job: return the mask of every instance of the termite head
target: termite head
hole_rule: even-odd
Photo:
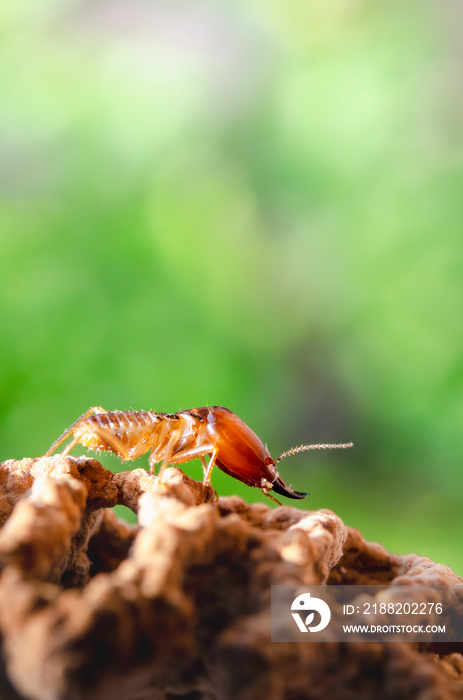
[[[267,493],[271,490],[286,497],[296,499],[303,499],[308,493],[296,491],[285,483],[279,474],[276,466],[283,458],[305,450],[339,448],[351,447],[352,443],[339,445],[302,445],[285,452],[276,460],[272,458],[267,448],[258,437],[238,416],[228,409],[218,406],[214,406],[207,409],[199,409],[205,412],[201,416],[208,438],[217,450],[216,464],[221,470],[248,485],[260,488]]]

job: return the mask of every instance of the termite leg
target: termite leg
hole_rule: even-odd
[[[120,439],[109,430],[96,425],[92,427],[92,432],[99,436],[108,446],[113,452],[124,460],[130,459],[130,457],[126,447]],[[62,457],[66,457],[79,442],[79,438],[75,437],[68,445],[61,454]]]
[[[264,494],[278,505],[281,506],[282,504],[272,495],[269,492],[272,485],[270,482],[263,478],[262,480],[261,478],[261,490]]]
[[[200,457],[203,470],[203,474],[204,478],[206,477],[207,469],[207,465],[205,460],[204,455],[200,455],[202,456]]]
[[[131,459],[127,448],[121,440],[108,429],[96,425],[92,427],[92,432],[96,433],[111,449],[115,454],[125,460]],[[65,450],[65,454],[68,454],[69,450]],[[74,439],[70,444],[74,443]]]
[[[149,457],[150,474],[153,475],[155,474],[155,466],[158,460],[154,460],[155,447],[152,447]],[[162,426],[160,434],[158,440],[158,444],[163,444],[168,431],[168,425],[165,421]]]
[[[158,483],[161,483],[162,477],[164,471],[171,459],[174,445],[176,441],[180,435],[180,430],[174,430],[171,434],[166,448],[165,455],[158,474]]]
[[[206,444],[176,454],[172,460],[172,464],[179,464],[183,462],[188,461],[197,457],[200,457],[203,469],[203,493],[209,485],[210,487],[211,475],[218,453],[218,448],[213,446],[213,444]],[[207,453],[211,455],[209,463],[207,465],[204,458]]]
[[[213,469],[218,453],[218,449],[214,448],[204,476],[203,483],[203,491],[210,485],[212,469]]]
[[[205,473],[204,476],[206,476],[208,469],[212,470],[213,464],[206,465],[204,458],[205,455],[209,454],[214,455],[216,450],[212,444],[207,444],[195,447],[178,452],[172,455],[172,446],[170,446],[171,441],[173,442],[179,435],[172,434],[167,447],[164,459],[159,472],[158,477],[161,475],[167,463],[174,465],[180,464],[189,461],[198,457],[201,459]],[[150,470],[153,474],[155,463],[150,455]],[[213,460],[215,461],[217,455],[215,455]],[[209,474],[209,481],[210,479],[210,472]],[[177,433],[180,431],[174,431]]]
[[[52,445],[47,451],[44,456],[49,457],[57,448],[61,444],[70,436],[76,427],[80,422],[84,420],[88,417],[93,413],[97,414],[100,413],[107,413],[106,409],[99,407],[92,407],[87,411],[83,414],[66,429],[63,433]],[[77,441],[72,441],[72,447],[67,449],[66,454],[77,444]]]
[[[154,475],[155,469],[155,464],[157,464],[153,461],[154,447],[153,447],[150,452],[149,457],[149,461],[148,459],[150,470],[150,475]]]

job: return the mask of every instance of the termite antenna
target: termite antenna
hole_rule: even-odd
[[[334,444],[320,444],[302,445],[293,448],[283,453],[275,460],[275,464],[284,458],[303,451],[314,450],[339,449],[344,449],[348,448],[353,447],[353,443],[351,441],[350,443]]]

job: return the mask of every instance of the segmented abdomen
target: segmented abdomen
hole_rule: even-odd
[[[146,411],[115,411],[96,414],[86,419],[75,428],[74,435],[79,438],[80,443],[92,449],[114,451],[113,447],[104,440],[104,436],[96,433],[94,427],[96,426],[116,437],[125,445],[128,453],[128,459],[135,459],[148,451],[156,441],[157,425],[163,421],[163,415]]]

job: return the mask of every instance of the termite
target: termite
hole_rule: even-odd
[[[270,491],[294,499],[301,499],[309,494],[294,490],[283,481],[276,467],[282,458],[305,450],[347,448],[353,444],[314,444],[295,447],[283,453],[276,459],[272,458],[267,448],[256,434],[233,412],[221,406],[214,406],[183,410],[172,414],[149,411],[107,411],[99,406],[91,408],[75,421],[53,444],[44,456],[49,457],[72,433],[73,438],[62,454],[67,455],[79,443],[91,449],[111,451],[124,460],[134,460],[150,450],[149,460],[150,472],[154,474],[155,464],[162,462],[158,476],[159,482],[167,465],[177,465],[199,457],[202,463],[204,475],[203,484],[206,488],[210,483],[212,470],[215,464],[227,474],[250,486],[260,488],[264,494],[280,505],[279,501],[271,495]],[[207,454],[210,458],[207,465],[205,460]]]

